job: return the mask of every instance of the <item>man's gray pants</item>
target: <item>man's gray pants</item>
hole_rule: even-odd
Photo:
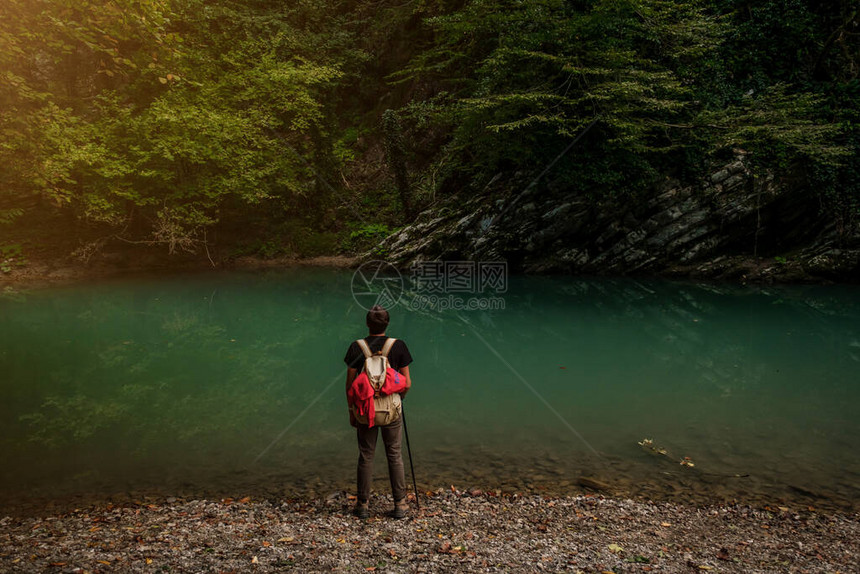
[[[357,429],[357,434],[359,449],[357,476],[358,491],[357,496],[359,501],[368,501],[370,494],[373,476],[373,462],[379,429],[381,431],[387,458],[390,483],[394,502],[404,499],[407,493],[405,482],[404,468],[401,451],[402,443],[402,418],[386,426],[375,426],[369,429],[367,425],[358,424]]]

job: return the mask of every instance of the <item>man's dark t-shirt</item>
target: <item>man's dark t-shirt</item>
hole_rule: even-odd
[[[405,343],[401,340],[397,339],[390,350],[388,356],[390,366],[397,371],[409,365],[413,359]],[[364,355],[357,343],[353,341],[347,351],[344,361],[348,367],[354,368],[360,371],[364,364]],[[380,351],[384,345],[387,336],[369,336],[364,338],[368,345],[372,353]]]

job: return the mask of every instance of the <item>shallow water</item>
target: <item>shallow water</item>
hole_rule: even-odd
[[[860,289],[851,286],[755,288],[625,280],[513,277],[501,297],[505,309],[454,312],[410,309],[408,292],[393,309],[389,334],[406,340],[412,352],[414,388],[406,403],[409,434],[420,488],[455,486],[558,493],[575,492],[583,475],[606,482],[613,494],[685,501],[744,501],[857,509],[860,478]],[[297,269],[277,272],[225,274],[68,287],[0,297],[0,365],[4,399],[0,405],[0,498],[3,506],[155,494],[191,496],[244,494],[292,497],[352,488],[357,448],[345,414],[343,354],[349,341],[364,334],[364,311],[350,294],[351,270]],[[384,458],[379,451],[376,488],[387,490]],[[655,454],[637,444],[647,437],[667,454]],[[680,465],[685,456],[696,466]]]

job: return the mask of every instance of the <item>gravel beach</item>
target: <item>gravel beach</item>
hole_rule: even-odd
[[[687,506],[606,498],[596,495],[555,498],[447,490],[422,495],[420,512],[413,507],[409,518],[397,521],[385,516],[391,502],[379,495],[371,500],[371,517],[364,521],[351,516],[352,499],[344,493],[334,493],[325,499],[279,502],[251,500],[146,500],[119,506],[98,506],[58,515],[0,519],[0,572],[400,572],[585,572],[589,573],[668,572],[772,572],[845,573],[860,572],[860,515],[824,513],[810,507]]]

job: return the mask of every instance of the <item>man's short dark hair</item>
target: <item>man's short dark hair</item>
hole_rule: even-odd
[[[371,334],[377,334],[385,332],[390,320],[388,311],[384,308],[378,305],[374,305],[368,312],[366,318],[366,322]]]

